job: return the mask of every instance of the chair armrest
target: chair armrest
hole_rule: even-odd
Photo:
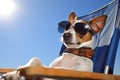
[[[10,72],[15,70],[17,69],[9,68],[0,68],[0,73],[5,73]]]
[[[19,69],[20,73],[20,75],[27,77],[32,76],[46,77],[50,78],[54,78],[61,79],[61,78],[63,79],[67,79],[82,80],[120,80],[120,76],[114,75],[103,74],[90,72],[85,72],[72,70],[66,69],[58,69],[52,68],[38,67],[27,67],[25,68]]]

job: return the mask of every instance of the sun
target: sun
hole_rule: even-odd
[[[0,0],[0,16],[10,16],[8,15],[12,14],[15,9],[15,5],[13,1],[14,0]]]

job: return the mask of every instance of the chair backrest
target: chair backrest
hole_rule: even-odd
[[[93,57],[92,59],[94,63],[94,72],[105,73],[110,73],[112,74],[113,72],[115,60],[116,54],[117,49],[120,35],[120,29],[119,31],[120,23],[120,0],[115,0],[113,1],[101,8],[89,14],[84,16],[78,17],[78,19],[88,20],[88,21],[92,18],[102,15],[106,15],[108,16],[105,26],[100,33],[96,34],[95,33],[94,40],[95,40],[94,43],[94,48],[95,52]],[[60,51],[60,55],[61,55],[63,51],[64,53],[65,47],[62,43],[62,47]]]

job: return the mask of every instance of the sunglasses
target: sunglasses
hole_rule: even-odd
[[[61,34],[62,33],[65,31],[69,30],[71,26],[72,26],[77,33],[81,35],[86,35],[88,31],[89,32],[93,34],[94,34],[94,32],[90,27],[88,23],[78,22],[72,25],[70,25],[72,24],[67,21],[63,21],[58,24],[59,25],[58,30]]]

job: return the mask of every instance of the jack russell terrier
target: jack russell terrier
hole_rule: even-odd
[[[59,23],[59,24],[63,29],[64,27],[64,33],[63,31],[62,39],[61,39],[63,43],[66,47],[66,49],[64,53],[53,61],[50,65],[49,67],[52,68],[62,68],[76,70],[81,71],[85,71],[92,72],[93,70],[93,63],[91,59],[94,53],[93,46],[94,39],[93,36],[97,33],[101,31],[105,24],[107,16],[106,15],[102,15],[94,18],[89,21],[83,20],[77,20],[77,17],[75,13],[73,12],[71,12],[68,18],[68,23],[64,26]],[[10,72],[3,75],[2,79],[5,80],[19,80],[20,78],[20,74],[15,71],[11,72]],[[38,58],[33,58],[24,66],[22,67],[31,66],[41,66],[46,67],[44,66],[43,66]],[[49,79],[44,79],[47,80]]]

